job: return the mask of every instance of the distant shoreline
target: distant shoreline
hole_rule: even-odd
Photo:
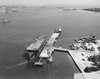
[[[100,12],[100,8],[89,8],[87,9],[81,9],[85,11],[96,12]]]

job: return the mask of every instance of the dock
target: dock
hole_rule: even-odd
[[[73,50],[65,49],[60,47],[58,48],[59,47],[54,47],[54,50],[60,52],[68,53],[71,57],[75,64],[79,70],[79,71],[83,73],[85,71],[83,71],[85,68],[84,64],[83,66],[82,63],[79,62],[83,62],[82,59],[78,60],[79,59],[75,59],[77,58],[77,54],[75,53],[78,53]]]
[[[51,56],[51,55],[54,50],[53,46],[54,44],[58,39],[61,33],[61,29],[57,30],[59,31],[53,31],[55,32],[51,35],[50,39],[47,41],[47,43],[44,48],[39,57],[47,58]]]

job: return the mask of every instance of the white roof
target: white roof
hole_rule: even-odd
[[[48,41],[48,44],[52,44],[57,40],[55,39],[59,37],[59,33],[53,33],[51,37]]]
[[[39,57],[41,57],[45,58],[50,57],[53,51],[53,49],[45,47],[41,53]]]
[[[48,57],[47,50],[45,48],[41,53],[39,57]]]
[[[53,33],[51,37],[47,42],[47,43],[45,47],[41,53],[39,57],[43,57],[46,58],[50,56],[51,56],[53,49],[51,47],[49,47],[53,45],[53,43],[57,40],[55,39],[59,37],[59,33]],[[51,45],[50,46],[49,46],[47,45]]]
[[[59,33],[53,33],[51,37],[51,38],[55,38],[59,36]]]
[[[74,75],[74,79],[100,79],[100,73],[75,73]]]

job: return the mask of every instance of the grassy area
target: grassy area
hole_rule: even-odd
[[[99,71],[100,69],[100,52],[98,55],[94,55],[89,57],[88,60],[89,61],[93,62],[93,66],[91,67],[86,67],[84,71],[87,72]]]

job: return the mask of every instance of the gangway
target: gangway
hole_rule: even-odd
[[[70,49],[66,49],[61,47],[53,47],[54,51],[64,52],[68,52],[69,50]]]

